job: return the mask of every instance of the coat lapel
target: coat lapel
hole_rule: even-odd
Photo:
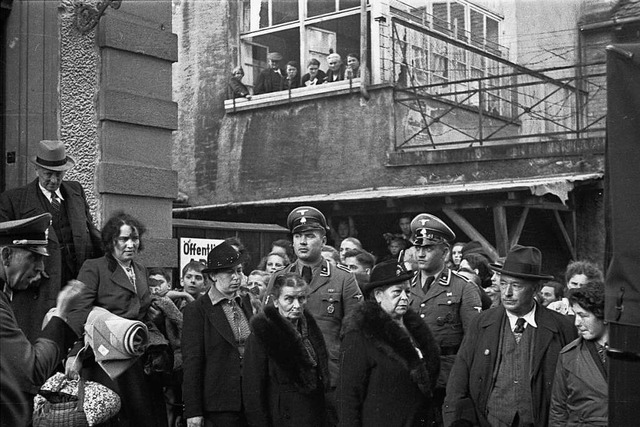
[[[85,247],[86,243],[84,240],[86,226],[85,223],[84,200],[82,196],[74,187],[63,181],[61,187],[61,191],[65,200],[64,203],[68,213],[69,222],[72,232],[77,259],[85,259]]]
[[[117,285],[128,290],[133,293],[137,294],[132,283],[123,269],[118,263],[116,267],[111,276],[111,280]],[[134,269],[136,273],[136,278],[138,273],[138,272]]]
[[[207,317],[213,326],[220,334],[223,338],[235,347],[236,345],[236,341],[228,321],[221,304],[217,304],[214,306],[208,294],[206,294],[198,300],[201,300]]]
[[[537,304],[536,311],[536,322],[538,325],[535,336],[533,348],[539,350],[533,352],[531,367],[531,378],[535,377],[539,370],[546,353],[546,351],[541,351],[541,349],[547,349],[554,336],[558,331],[555,324],[551,322],[549,317],[547,316],[546,309]]]

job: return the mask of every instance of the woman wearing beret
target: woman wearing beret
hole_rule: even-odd
[[[340,373],[337,392],[338,411],[340,426],[368,427],[421,426],[431,425],[433,410],[431,406],[431,397],[439,372],[439,349],[429,329],[421,318],[408,307],[409,281],[412,276],[401,264],[393,261],[379,264],[372,270],[369,284],[363,290],[366,300],[344,322],[340,361]]]
[[[305,308],[309,287],[302,277],[295,273],[286,273],[276,278],[271,289],[272,304],[265,307],[264,312],[253,318],[251,322],[252,333],[248,339],[246,347],[243,370],[243,391],[246,416],[250,427],[279,427],[291,426],[324,427],[326,410],[324,397],[329,385],[328,356],[322,333],[310,313]]]
[[[241,256],[226,240],[212,249],[208,256],[207,267],[202,271],[212,284],[208,292],[185,307],[182,340],[183,366],[183,392],[185,407],[185,415],[188,427],[215,426],[236,427],[245,426],[241,388],[241,364],[246,341],[250,333],[249,322],[252,315],[252,306],[248,295],[240,295],[239,291],[241,283],[242,271]]]

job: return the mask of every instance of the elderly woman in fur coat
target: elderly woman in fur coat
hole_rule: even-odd
[[[379,264],[372,271],[369,284],[364,286],[365,302],[344,322],[337,396],[339,421],[340,426],[359,427],[430,426],[433,419],[432,394],[439,371],[439,350],[433,335],[422,319],[408,307],[409,281],[412,274],[404,269],[404,265],[392,261]]]
[[[290,426],[323,427],[325,423],[325,393],[329,384],[328,357],[322,333],[311,315],[304,309],[309,291],[309,287],[303,278],[295,273],[288,273],[277,277],[272,287],[271,294],[274,304],[265,307],[264,312],[254,317],[251,322],[251,333],[246,344],[243,363],[243,382],[242,386],[246,419],[251,427],[283,427]]]

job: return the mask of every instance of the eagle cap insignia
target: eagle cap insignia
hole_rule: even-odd
[[[419,220],[422,225],[425,226],[426,223],[430,221],[429,219],[421,219]]]

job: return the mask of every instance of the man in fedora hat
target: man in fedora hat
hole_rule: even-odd
[[[0,195],[0,221],[5,221],[21,219],[44,213],[50,213],[52,217],[48,235],[50,256],[45,260],[44,276],[39,287],[31,287],[15,297],[12,303],[19,325],[32,342],[40,335],[42,321],[47,311],[55,305],[58,292],[68,281],[76,278],[80,268],[86,259],[101,256],[100,234],[93,221],[83,188],[80,183],[73,181],[63,181],[65,173],[75,165],[74,160],[66,154],[65,146],[62,141],[44,140],[38,143],[36,155],[29,160],[35,165],[37,178],[25,186],[9,190]]]
[[[18,325],[10,301],[42,277],[44,270],[44,260],[48,255],[46,234],[51,218],[51,214],[45,213],[34,217],[0,223],[0,348],[2,352],[2,364],[12,375],[18,388],[26,399],[9,402],[3,399],[1,403],[2,411],[9,410],[28,413],[26,418],[30,418],[27,402],[31,402],[38,389],[53,372],[77,337],[66,322],[67,316],[81,290],[80,282],[74,282],[57,295],[57,310],[42,332],[42,336],[32,344]],[[0,388],[4,389],[4,375]],[[28,425],[20,423],[10,425]]]
[[[285,88],[286,73],[280,66],[282,59],[282,55],[278,52],[272,52],[267,55],[268,63],[268,68],[262,70],[258,76],[254,90],[254,95],[273,92],[284,90]]]
[[[445,426],[459,420],[466,420],[481,426],[547,426],[551,392],[557,360],[561,349],[576,338],[576,330],[567,318],[536,303],[535,298],[543,280],[548,280],[553,277],[541,273],[541,253],[536,247],[514,246],[508,254],[503,265],[491,264],[491,268],[500,274],[500,288],[502,305],[488,310],[481,314],[466,334],[449,379],[443,409]]]

